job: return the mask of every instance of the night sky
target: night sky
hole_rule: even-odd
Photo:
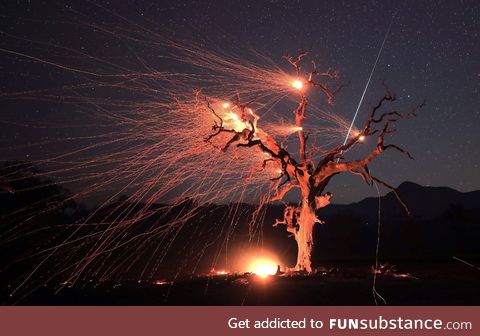
[[[48,55],[48,48],[37,48],[27,40],[44,41],[103,56],[111,55],[120,63],[126,46],[114,40],[95,39],[95,35],[84,36],[83,29],[61,23],[74,18],[89,16],[109,23],[108,11],[119,14],[139,26],[145,26],[172,38],[211,39],[219,46],[235,44],[239,48],[251,48],[280,62],[282,55],[306,49],[318,54],[322,65],[339,70],[350,83],[337,98],[334,111],[350,119],[354,113],[384,35],[394,14],[393,24],[357,122],[360,127],[368,114],[368,103],[374,104],[383,91],[379,81],[385,80],[398,96],[398,108],[406,112],[426,98],[427,104],[415,118],[399,125],[397,133],[391,137],[393,142],[409,150],[416,160],[412,161],[395,152],[387,153],[370,165],[374,174],[394,185],[409,180],[423,185],[448,186],[463,191],[480,190],[480,136],[478,130],[480,123],[480,2],[474,1],[346,1],[159,1],[95,2],[103,6],[103,11],[88,1],[70,1],[54,4],[49,1],[5,1],[0,4],[1,48],[39,56]],[[1,91],[5,93],[52,86],[70,82],[70,74],[10,54],[0,53]],[[56,119],[58,106],[53,103],[2,101],[2,120],[15,121]],[[334,179],[328,189],[335,194],[335,202],[351,202],[377,194],[355,176],[344,175]],[[2,150],[17,142],[36,141],[34,134],[9,127],[4,123],[0,138]],[[2,151],[2,160],[28,158],[36,154],[27,151]],[[47,152],[54,149],[46,147],[41,149]]]

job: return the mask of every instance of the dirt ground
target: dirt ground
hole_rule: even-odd
[[[374,305],[373,290],[373,277],[371,268],[366,265],[330,265],[317,269],[316,275],[278,275],[262,278],[252,274],[212,276],[200,276],[189,279],[158,279],[153,282],[129,282],[76,285],[70,288],[64,288],[55,295],[56,286],[44,286],[15,304],[22,305]],[[397,264],[393,270],[377,276],[376,289],[389,305],[480,305],[480,272],[476,269],[454,261],[446,262]],[[379,297],[377,303],[384,304]]]

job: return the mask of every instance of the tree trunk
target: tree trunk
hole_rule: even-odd
[[[310,274],[312,272],[311,263],[311,255],[313,244],[313,228],[315,224],[318,220],[315,214],[315,210],[305,201],[301,209],[300,215],[298,219],[299,229],[295,234],[295,238],[297,243],[298,248],[297,261],[295,268],[296,271],[306,271]]]

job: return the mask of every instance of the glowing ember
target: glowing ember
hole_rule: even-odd
[[[225,115],[224,119],[227,125],[228,126],[232,128],[237,132],[242,132],[245,128],[249,128],[249,125],[242,121],[241,119],[236,113],[232,112],[229,112]]]
[[[366,136],[362,135],[357,139],[361,142],[363,142],[365,139],[365,137]]]
[[[224,270],[219,270],[221,271],[217,271],[216,274],[219,275],[227,275],[228,273],[228,272]]]
[[[303,131],[303,127],[292,125],[275,125],[271,126],[271,128],[272,133],[274,133],[279,136],[288,136],[297,132],[302,131]]]
[[[297,80],[292,81],[291,86],[292,84],[292,87],[298,90],[301,90],[303,87],[303,83],[299,79],[295,79]]]
[[[266,259],[258,259],[253,261],[252,264],[252,270],[251,272],[260,277],[266,277],[270,275],[275,275],[277,272],[278,265],[274,261]]]
[[[226,109],[230,107],[230,104],[226,102],[227,103],[223,103],[222,106],[225,110]]]

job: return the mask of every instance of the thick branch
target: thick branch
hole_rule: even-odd
[[[295,119],[296,125],[299,129],[298,131],[299,143],[300,161],[301,163],[305,163],[306,159],[306,142],[307,140],[305,134],[303,130],[303,119],[305,118],[305,114],[308,102],[305,96],[302,94],[300,103],[299,104],[296,110],[294,111],[295,115]]]
[[[281,189],[278,187],[275,188],[275,194],[271,199],[271,201],[277,201],[282,200],[287,193],[291,190],[295,188],[299,188],[300,187],[298,184],[294,183],[290,183]]]

